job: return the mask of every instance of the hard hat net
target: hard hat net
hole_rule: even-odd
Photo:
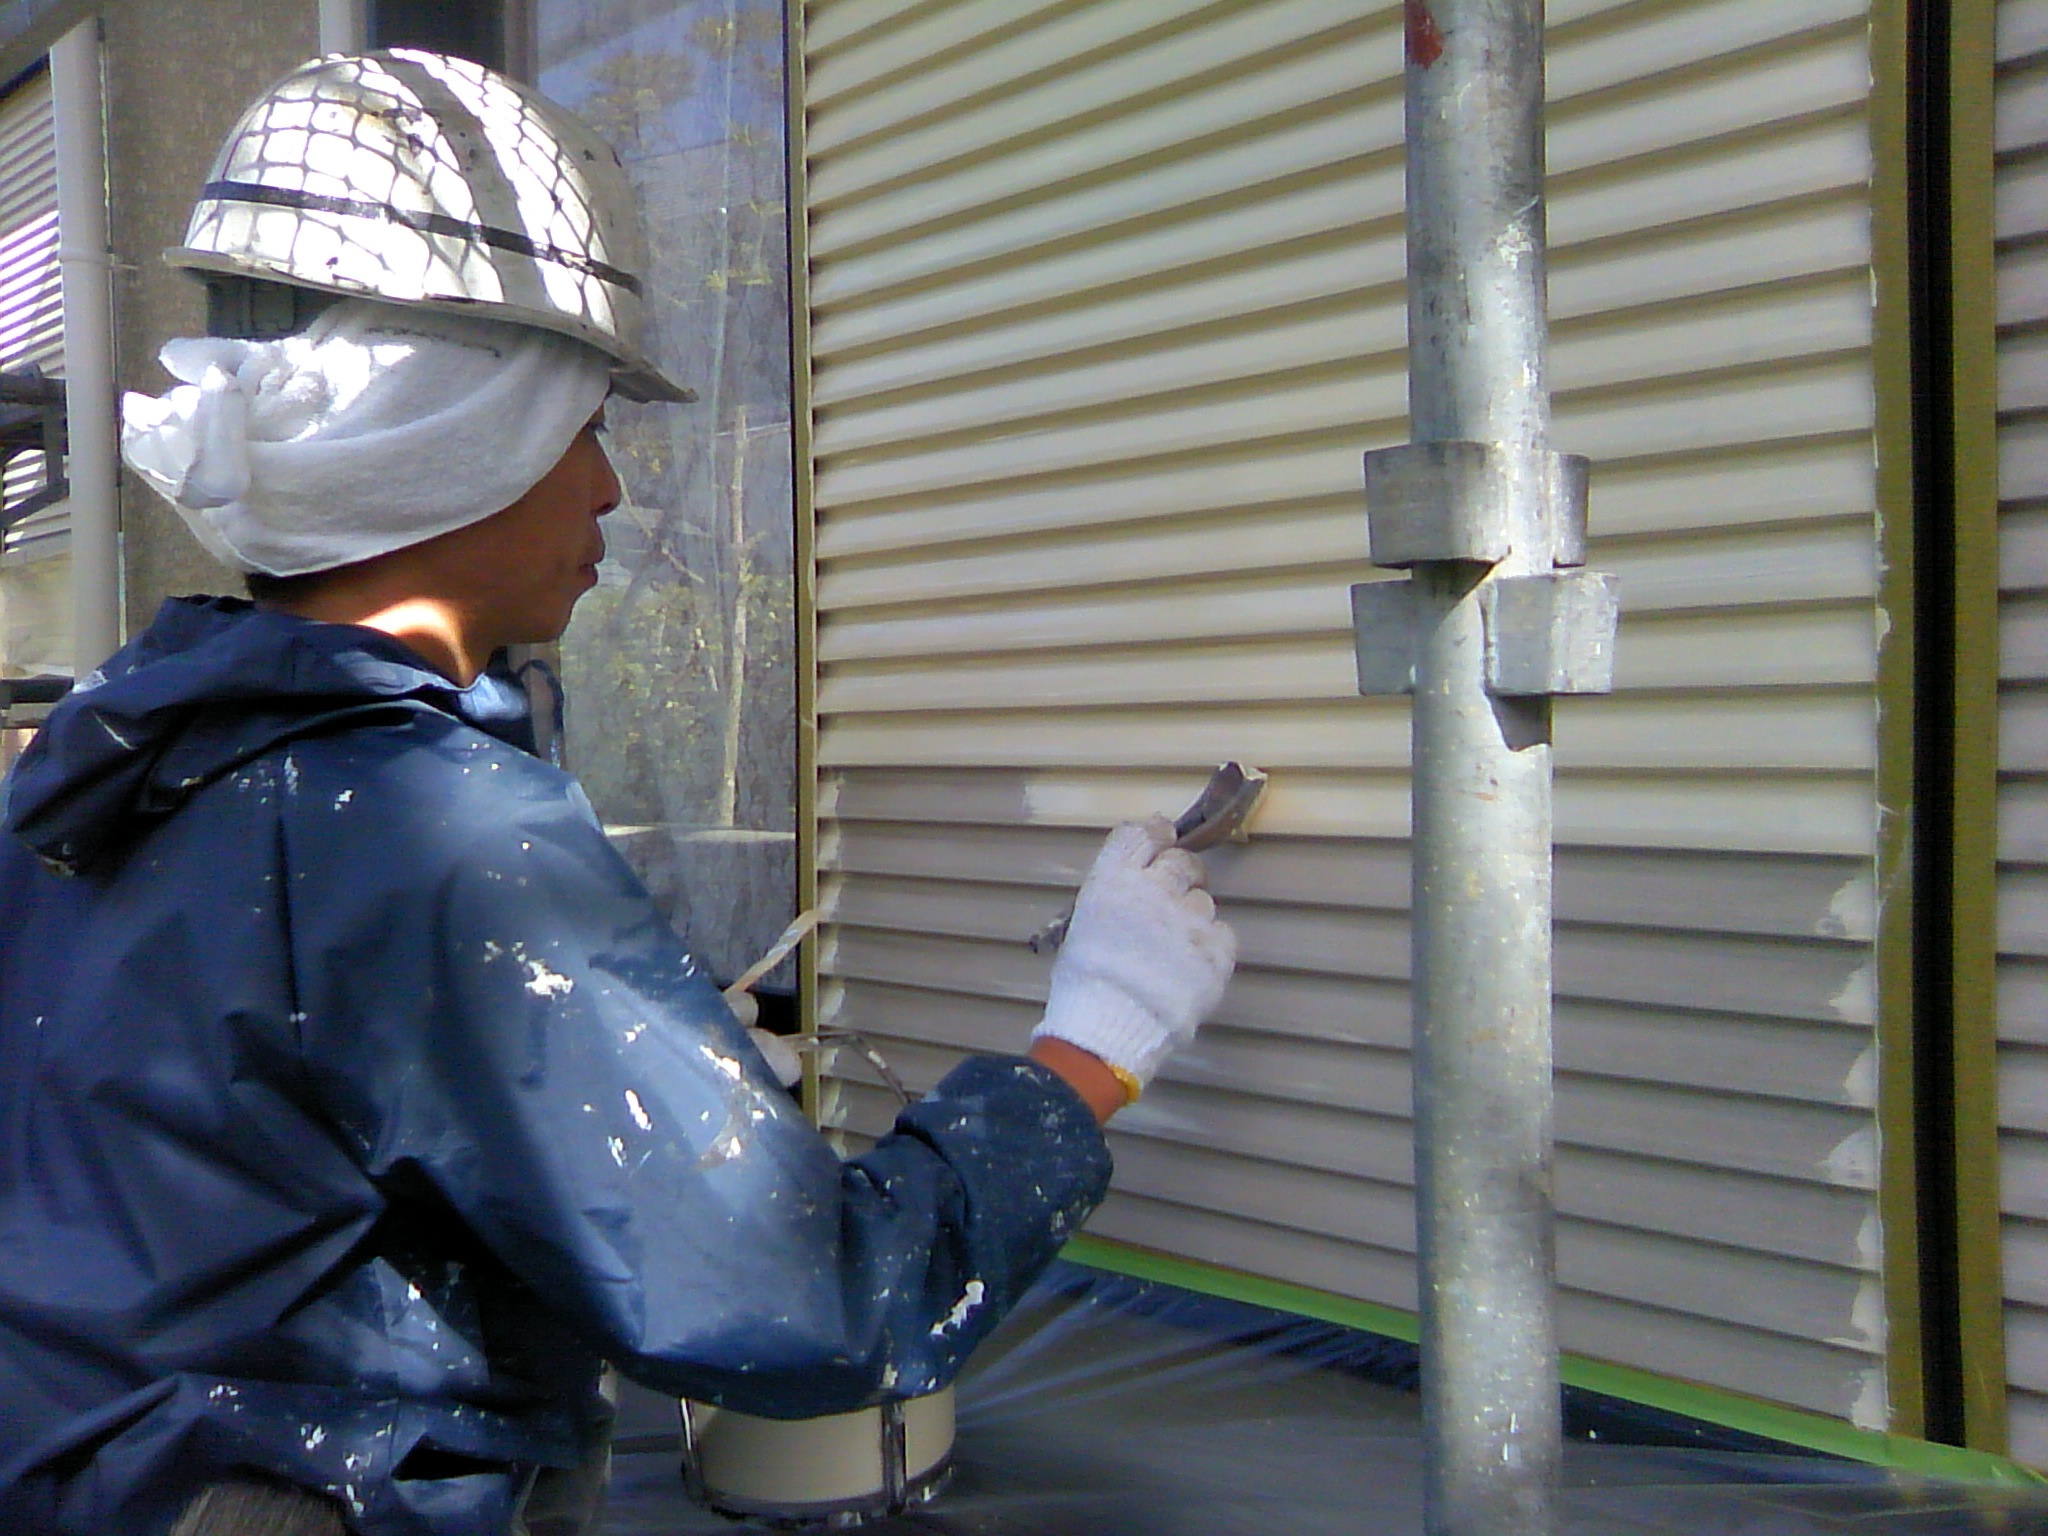
[[[180,264],[260,276],[393,301],[476,309],[577,336],[632,364],[638,361],[641,247],[627,187],[612,151],[571,115],[504,78],[466,61],[401,50],[367,57],[323,60],[295,72],[252,108],[227,143],[195,208]]]

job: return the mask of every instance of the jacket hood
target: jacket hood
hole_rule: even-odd
[[[401,642],[374,629],[302,619],[222,596],[166,600],[151,625],[76,686],[51,714],[0,790],[0,821],[62,874],[86,869],[179,807],[192,793],[283,741],[325,727],[345,715],[427,708],[451,715],[523,750],[533,751],[534,739],[525,693],[499,659],[469,689],[459,688]]]

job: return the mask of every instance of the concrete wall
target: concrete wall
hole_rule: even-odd
[[[203,291],[194,280],[163,265],[161,251],[181,243],[188,211],[222,139],[246,104],[278,76],[318,51],[317,0],[112,0],[103,7],[110,170],[110,236],[115,259],[116,375],[121,389],[159,393],[170,383],[155,355],[170,336],[199,333],[204,321]],[[124,471],[121,493],[128,631],[142,627],[165,595],[199,591],[240,593],[240,579],[207,556],[173,512],[140,481]]]

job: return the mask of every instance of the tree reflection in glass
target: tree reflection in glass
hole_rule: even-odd
[[[561,645],[570,707],[568,758],[617,841],[716,976],[728,980],[765,949],[793,914],[795,791],[793,551],[782,21],[780,5],[756,0],[535,0],[540,89],[582,113],[620,152],[641,199],[650,245],[651,351],[701,397],[691,406],[611,405],[609,445],[629,499],[606,523],[609,557]],[[787,961],[766,986],[788,986]]]

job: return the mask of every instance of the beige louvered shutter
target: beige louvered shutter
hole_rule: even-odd
[[[0,102],[0,368],[9,372],[36,366],[49,376],[63,374],[63,293],[57,272],[57,147],[49,97],[49,76],[39,75]],[[60,503],[12,524],[6,536],[7,552],[22,556],[61,542],[67,521]],[[6,506],[14,506],[44,488],[47,471],[40,453],[22,453],[9,462],[0,483]]]
[[[2041,0],[2003,0],[1998,9],[1996,221],[1998,276],[2001,545],[2001,668],[1999,838],[1999,953],[2000,1113],[2009,1435],[2013,1455],[2036,1465],[2048,1465],[2048,686],[2048,393],[2048,5]]]
[[[38,75],[0,102],[0,370],[15,371],[34,365],[53,377],[64,373],[52,99],[47,75]],[[61,544],[68,522],[61,501],[12,524],[4,543],[8,554],[23,558]],[[31,452],[15,456],[0,479],[5,505],[13,507],[45,487],[47,473],[42,454]]]
[[[1406,702],[1355,696],[1346,587],[1368,575],[1358,455],[1405,437],[1400,9],[1333,0],[960,0],[814,0],[806,9],[807,223],[816,527],[822,1022],[862,1030],[917,1088],[965,1049],[1019,1049],[1042,1001],[1046,968],[1021,939],[1062,907],[1108,822],[1186,803],[1216,761],[1236,756],[1274,775],[1252,845],[1214,858],[1215,886],[1242,940],[1243,966],[1219,1019],[1114,1128],[1117,1188],[1090,1231],[1168,1253],[1407,1309],[1414,1305],[1408,1055]],[[1885,1416],[1873,1063],[1874,519],[1867,14],[1851,0],[1698,0],[1657,7],[1552,3],[1550,168],[1557,445],[1594,456],[1594,561],[1623,579],[1620,692],[1558,709],[1558,1021],[1562,1322],[1566,1348],[1875,1424]],[[856,1136],[886,1125],[889,1098],[846,1056],[827,1107]]]

